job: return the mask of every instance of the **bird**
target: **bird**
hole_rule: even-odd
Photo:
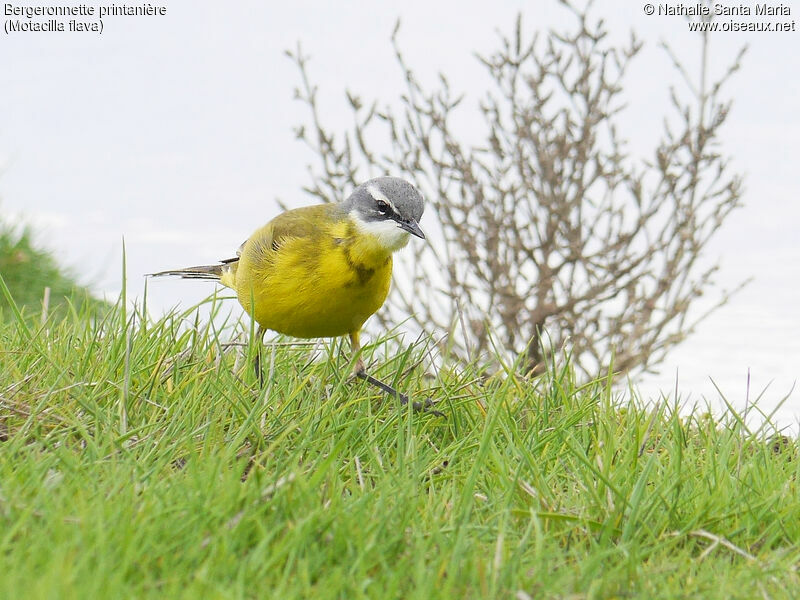
[[[360,333],[364,324],[384,303],[388,295],[392,277],[393,253],[405,247],[412,236],[426,240],[419,223],[424,211],[424,198],[416,187],[401,177],[384,176],[371,179],[357,186],[345,200],[337,203],[324,203],[285,211],[255,231],[238,249],[235,256],[216,263],[151,273],[153,277],[176,276],[186,279],[212,280],[234,290],[242,307],[257,322],[259,347],[267,330],[299,338],[329,338],[347,335],[355,357],[354,374],[407,404],[408,398],[387,384],[367,374],[361,354]],[[253,364],[260,382],[264,383],[259,351]],[[411,403],[415,409],[439,413],[430,409],[432,401]]]

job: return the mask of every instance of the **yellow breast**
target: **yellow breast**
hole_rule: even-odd
[[[359,331],[366,320],[383,305],[390,287],[392,268],[391,251],[381,247],[378,239],[356,231],[350,222],[344,220],[330,222],[298,236],[286,236],[265,248],[264,240],[270,237],[269,225],[253,235],[243,248],[232,282],[222,281],[234,288],[241,303],[261,327],[300,338],[331,337]]]

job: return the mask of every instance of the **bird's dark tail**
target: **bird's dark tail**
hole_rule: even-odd
[[[224,274],[235,269],[235,264],[239,258],[222,261],[215,265],[206,265],[196,266],[173,270],[169,270],[150,274],[148,276],[156,277],[163,276],[177,276],[187,279],[221,280]]]

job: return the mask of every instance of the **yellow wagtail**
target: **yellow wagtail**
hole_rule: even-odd
[[[235,256],[215,264],[158,272],[152,276],[174,275],[189,279],[208,279],[218,281],[236,292],[239,302],[258,324],[258,337],[261,342],[267,329],[291,336],[303,338],[332,337],[348,334],[352,350],[358,357],[354,369],[356,375],[406,403],[408,399],[390,386],[368,375],[360,354],[360,331],[366,320],[382,306],[389,292],[392,270],[392,254],[407,244],[411,235],[425,239],[418,223],[424,211],[424,199],[414,186],[400,178],[378,177],[358,186],[346,200],[337,204],[322,204],[285,211],[253,233],[240,247]],[[262,375],[258,353],[255,366],[260,380]],[[415,410],[430,406],[429,400],[424,404],[414,403]]]

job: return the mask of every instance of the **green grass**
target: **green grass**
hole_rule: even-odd
[[[27,227],[19,228],[0,222],[0,274],[11,292],[17,306],[26,308],[38,315],[45,297],[45,289],[49,287],[48,311],[61,313],[71,304],[80,310],[85,303],[93,310],[101,310],[108,307],[102,302],[92,297],[86,287],[78,284],[72,274],[59,265],[52,253],[37,246],[31,229]],[[0,310],[8,314],[11,310],[8,299],[0,294]]]
[[[529,381],[509,367],[496,373],[480,368],[426,370],[425,348],[417,345],[372,365],[372,372],[419,397],[435,397],[446,418],[414,413],[346,376],[349,366],[333,343],[321,351],[300,343],[267,347],[263,366],[274,374],[265,390],[259,388],[250,369],[253,347],[224,344],[236,331],[233,325],[218,330],[189,311],[152,321],[121,303],[96,319],[76,310],[39,328],[10,306],[0,323],[0,598],[790,598],[800,589],[800,504],[797,441],[773,444],[767,430],[749,431],[733,411],[716,418],[697,412],[679,416],[668,401],[649,409],[616,398],[607,379],[579,386],[569,365],[552,365],[545,375]],[[393,340],[366,348],[368,357],[392,350]]]

